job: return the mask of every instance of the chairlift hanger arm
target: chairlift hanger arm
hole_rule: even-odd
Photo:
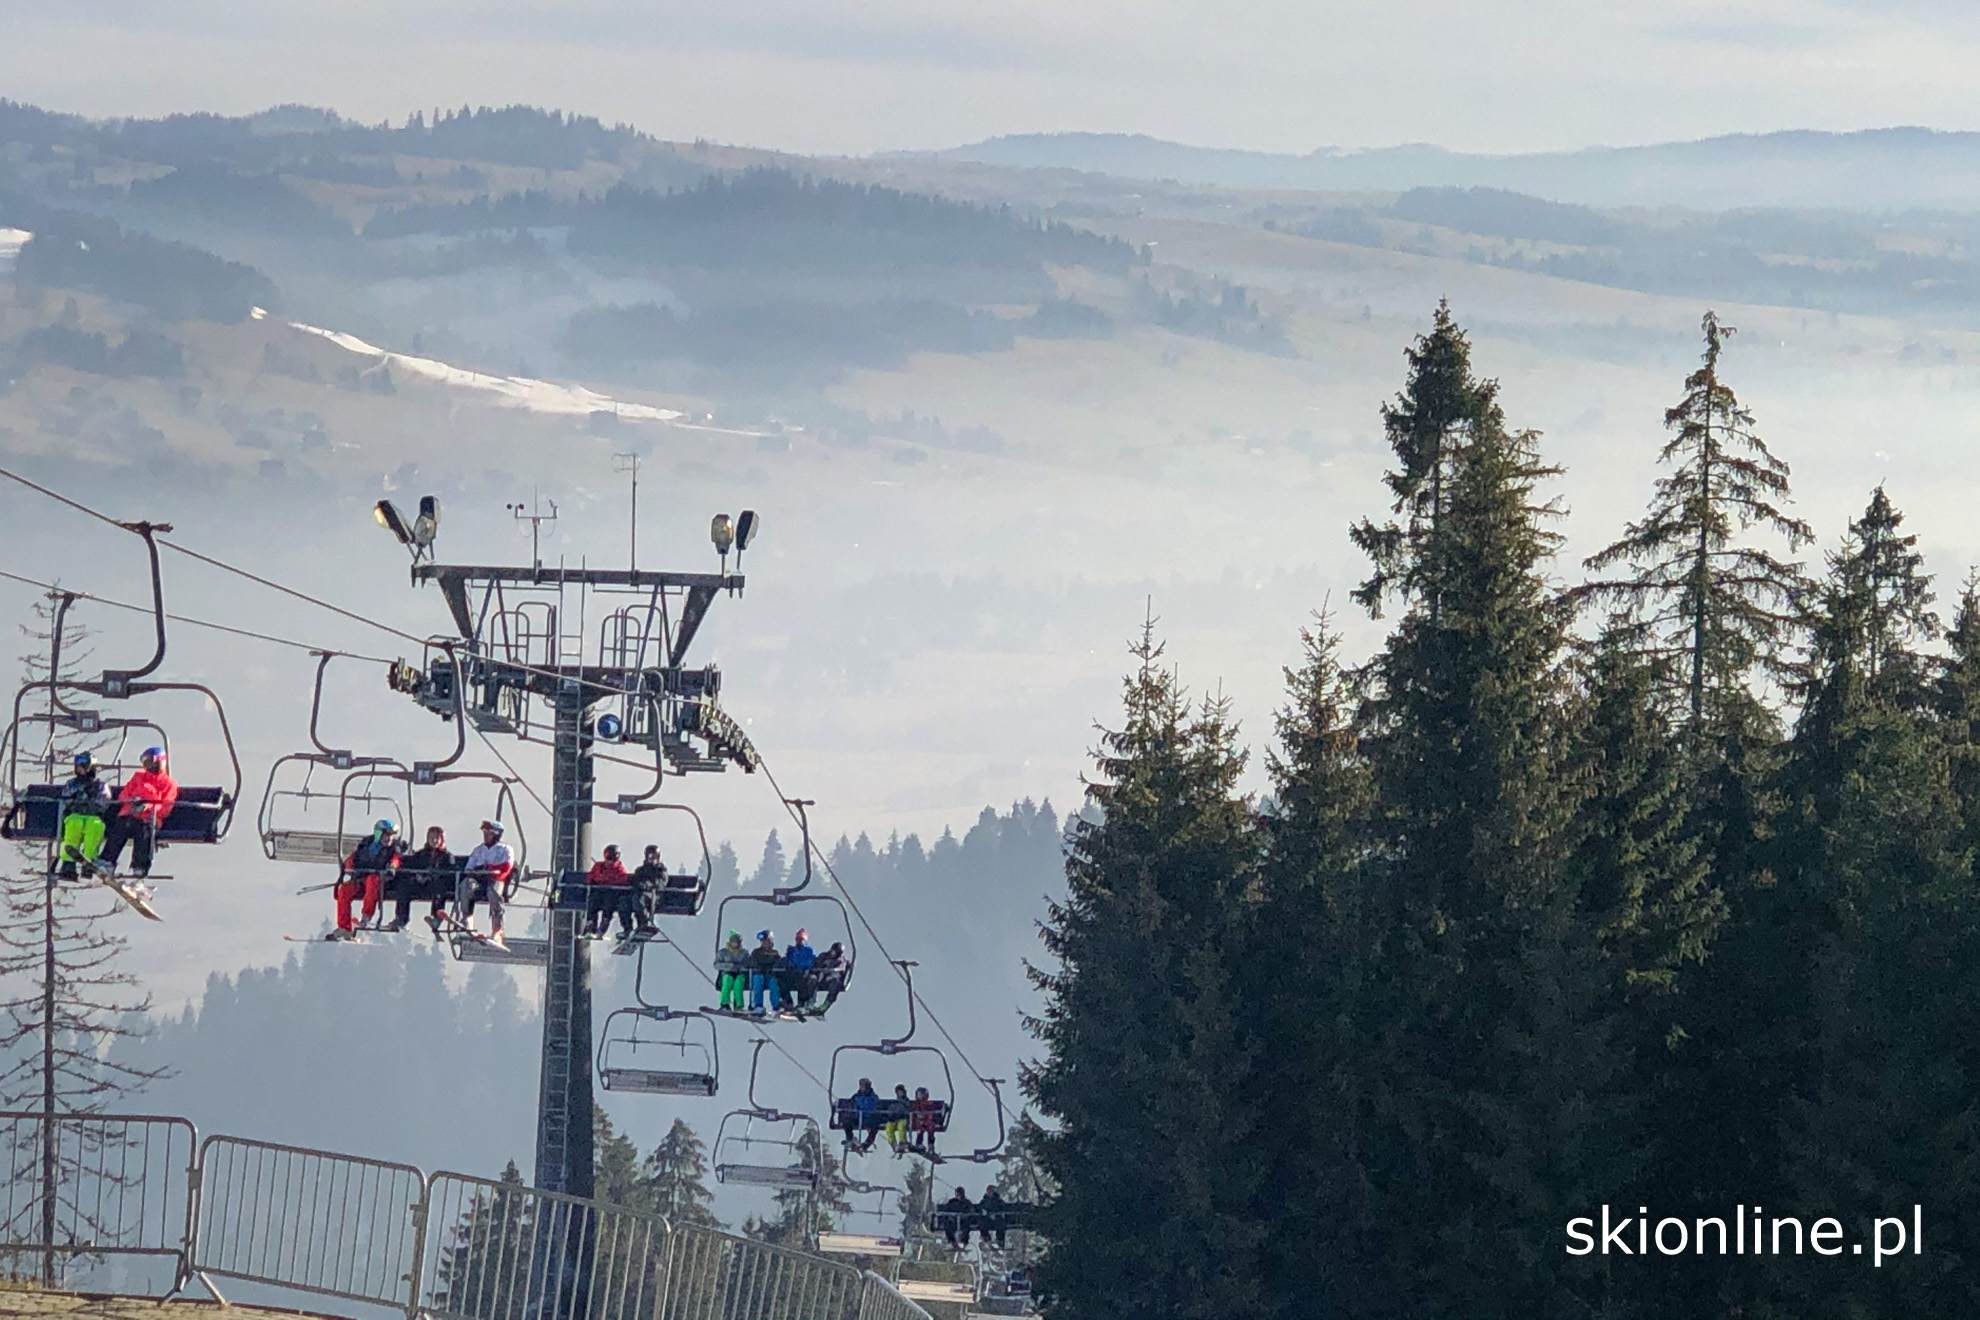
[[[152,588],[155,635],[155,650],[149,661],[140,668],[127,671],[105,671],[103,683],[106,689],[114,686],[113,677],[126,683],[146,677],[160,667],[167,650],[166,625],[159,554],[156,538],[157,534],[173,531],[171,525],[140,521],[117,524],[124,529],[137,535],[144,541],[148,554]]]
[[[61,699],[60,694],[62,667],[61,654],[68,612],[77,599],[74,593],[64,592],[57,605],[52,626],[50,667],[45,683],[52,704],[67,715],[73,716],[77,713]],[[18,718],[19,703],[17,699],[16,713]]]
[[[787,888],[779,888],[774,891],[781,903],[807,888],[813,877],[812,852],[806,808],[816,803],[812,800],[792,798],[784,800],[786,806],[794,810],[798,816],[801,830],[801,853],[804,863],[804,876],[798,885]]]
[[[666,759],[656,738],[653,758],[655,781],[646,791],[637,795],[624,794],[612,802],[593,802],[593,806],[615,811],[622,814],[633,814],[665,805],[651,802],[663,789],[666,776]],[[649,692],[640,694],[655,728],[659,727],[661,720],[660,704],[656,696]],[[704,855],[706,852],[705,835],[703,841]]]

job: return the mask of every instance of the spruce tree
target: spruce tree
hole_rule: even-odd
[[[1356,1140],[1366,1206],[1358,1216],[1360,1275],[1350,1313],[1384,1314],[1385,1299],[1410,1298],[1412,1313],[1525,1316],[1583,1312],[1604,1286],[1562,1268],[1559,1228],[1579,1208],[1607,1201],[1635,1173],[1632,1157],[1606,1136],[1625,1107],[1626,1057],[1618,1044],[1610,972],[1593,920],[1581,908],[1568,857],[1580,789],[1567,771],[1566,608],[1542,577],[1557,538],[1540,524],[1554,509],[1534,492],[1555,471],[1538,460],[1534,435],[1511,430],[1484,385],[1459,382],[1466,395],[1486,399],[1449,462],[1440,517],[1414,544],[1406,537],[1389,578],[1404,585],[1409,608],[1369,670],[1362,743],[1378,795],[1356,899],[1369,910],[1356,1035],[1364,1044],[1340,1064],[1353,1072],[1350,1090],[1368,1097]],[[1392,489],[1416,460],[1400,446]]]
[[[1355,693],[1337,658],[1337,640],[1324,616],[1301,636],[1303,664],[1285,672],[1289,699],[1276,718],[1277,748],[1268,754],[1274,803],[1262,821],[1267,850],[1254,920],[1259,956],[1244,964],[1257,1041],[1252,1088],[1270,1099],[1272,1128],[1288,1137],[1261,1190],[1256,1214],[1266,1234],[1260,1255],[1265,1294],[1271,1312],[1287,1318],[1348,1309],[1362,1288],[1352,1244],[1363,1205],[1358,1131],[1369,1097],[1355,1086],[1361,1074],[1344,1065],[1363,1049],[1367,915],[1358,874],[1369,837],[1372,785],[1354,723]]]
[[[1057,1126],[1036,1141],[1038,1165],[1060,1190],[1039,1224],[1050,1243],[1038,1285],[1059,1316],[1223,1319],[1259,1311],[1258,1230],[1252,1211],[1263,1160],[1236,969],[1245,955],[1246,897],[1257,869],[1250,805],[1237,788],[1243,762],[1225,706],[1212,702],[1192,711],[1174,676],[1163,668],[1150,625],[1136,649],[1120,728],[1103,732],[1086,811],[1073,827],[1067,857],[1067,898],[1052,908],[1043,936],[1057,967],[1033,971],[1046,1003],[1031,1027],[1047,1053],[1025,1076],[1026,1091]]]
[[[629,1138],[617,1132],[603,1107],[593,1102],[593,1127],[595,1200],[643,1213],[658,1213],[651,1183],[644,1175],[636,1147]]]
[[[685,1121],[676,1118],[662,1141],[647,1157],[642,1167],[644,1177],[653,1194],[656,1210],[675,1223],[721,1228],[723,1223],[711,1212],[712,1194],[707,1185],[708,1168],[706,1146]]]
[[[1424,543],[1437,527],[1447,507],[1452,472],[1471,434],[1480,427],[1498,424],[1497,383],[1476,379],[1470,369],[1470,343],[1451,315],[1447,301],[1440,302],[1433,316],[1433,329],[1404,351],[1409,370],[1404,387],[1395,400],[1381,408],[1385,434],[1399,462],[1383,479],[1394,497],[1392,513],[1403,518],[1378,526],[1366,518],[1351,529],[1351,539],[1371,559],[1371,576],[1352,595],[1377,618],[1387,596],[1413,597],[1424,585],[1420,575]]]
[[[1778,1028],[1768,1041],[1774,1050],[1756,1062],[1787,1121],[1780,1155],[1782,1188],[1805,1205],[1825,1201],[1847,1219],[1866,1223],[1886,1205],[1932,1205],[1934,1260],[1899,1277],[1848,1278],[1837,1297],[1836,1280],[1772,1271],[1775,1292],[1812,1308],[1842,1304],[1863,1314],[1928,1314],[1972,1305],[1967,1279],[1980,1258],[1972,1236],[1980,1228],[1967,1135],[1980,1123],[1980,1102],[1968,1079],[1980,1073],[1980,1048],[1969,1027],[1980,1003],[1980,910],[1970,884],[1971,862],[1946,733],[1950,731],[1924,703],[1922,646],[1936,634],[1929,581],[1898,514],[1880,487],[1831,559],[1811,629],[1815,642],[1797,683],[1802,705],[1785,776],[1789,807],[1780,842],[1780,882],[1764,912],[1779,933],[1773,985]]]
[[[1968,879],[1980,886],[1980,574],[1968,573],[1952,623],[1945,634],[1947,654],[1940,663],[1931,694],[1949,759],[1949,772],[1962,823],[1961,851],[1975,860]]]
[[[1645,620],[1656,654],[1669,661],[1694,733],[1716,717],[1719,704],[1745,705],[1750,678],[1778,663],[1791,636],[1800,577],[1798,565],[1779,558],[1746,535],[1756,529],[1779,536],[1791,552],[1813,539],[1809,526],[1785,512],[1790,496],[1788,464],[1774,456],[1754,430],[1754,417],[1719,376],[1720,354],[1733,331],[1708,310],[1701,323],[1706,344],[1701,367],[1685,378],[1683,398],[1665,413],[1665,427],[1674,433],[1659,454],[1671,471],[1657,481],[1650,508],[1619,540],[1585,561],[1592,572],[1624,566],[1629,575],[1591,582],[1585,590]]]

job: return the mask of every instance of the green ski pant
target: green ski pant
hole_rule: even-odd
[[[106,829],[103,818],[92,814],[69,814],[62,819],[60,861],[78,863],[94,860],[100,853]]]
[[[719,1007],[726,1010],[742,1011],[744,1006],[744,995],[747,978],[742,974],[724,972],[720,974],[718,990],[720,994]]]

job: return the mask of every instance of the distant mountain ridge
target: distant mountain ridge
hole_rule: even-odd
[[[1461,153],[1423,144],[1349,152],[1327,147],[1306,155],[1190,146],[1142,135],[1082,133],[1008,135],[935,153],[942,158],[1016,167],[1065,169],[1208,186],[1358,192],[1398,192],[1424,186],[1495,187],[1560,201],[1599,206],[1680,205],[1712,210],[1751,207],[1841,208],[1851,210],[1980,209],[1980,133],[1900,127],[1839,133],[1805,130],[1733,135],[1644,146],[1511,155]]]

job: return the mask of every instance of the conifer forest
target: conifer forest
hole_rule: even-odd
[[[1788,441],[1764,439],[1764,402],[1739,397],[1735,328],[1705,314],[1697,368],[1673,385],[1655,483],[1640,515],[1583,564],[1560,563],[1556,467],[1443,307],[1380,416],[1394,454],[1376,514],[1348,530],[1370,567],[1352,602],[1389,625],[1373,655],[1346,656],[1325,612],[1305,627],[1267,749],[1268,792],[1239,791],[1248,754],[1222,697],[1184,688],[1152,623],[1138,643],[1068,845],[1068,891],[1047,924],[1031,1100],[1055,1124],[1037,1137],[1038,1158],[1060,1190],[1040,1225],[1052,1243],[1040,1284],[1067,1317],[1953,1316],[1972,1309],[1980,1282],[1974,1163],[1980,991],[1980,586],[1938,587],[1899,508],[1877,487],[1845,528],[1815,529],[1793,516]],[[1848,1250],[1882,1216],[1910,1215],[1923,1206],[1926,1252],[1897,1268]],[[1668,1249],[1681,1229],[1712,1241],[1744,1208],[1747,1253]],[[1632,1219],[1606,1251],[1575,1252],[1570,1220]],[[1788,1240],[1756,1249],[1761,1213],[1799,1218]],[[1648,1207],[1658,1249],[1639,1250],[1638,1207]],[[1820,1218],[1839,1220],[1842,1236],[1801,1241]]]

